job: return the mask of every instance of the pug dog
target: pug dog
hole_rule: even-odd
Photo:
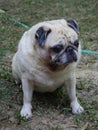
[[[32,107],[31,103],[32,99],[33,91],[46,92],[52,92],[58,88],[58,87],[63,86],[67,89],[67,91],[70,101],[70,105],[72,109],[72,113],[74,114],[78,114],[82,113],[84,109],[83,108],[79,103],[76,96],[76,68],[81,56],[81,47],[78,36],[78,26],[76,21],[71,19],[69,20],[62,19],[58,20],[55,20],[42,22],[35,25],[30,29],[24,33],[19,43],[17,52],[16,53],[13,58],[12,63],[12,72],[15,79],[17,83],[21,83],[22,84],[23,96],[23,106],[20,113],[22,117],[30,118],[32,115]]]

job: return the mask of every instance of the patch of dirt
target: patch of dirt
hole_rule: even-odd
[[[73,121],[72,117],[69,116],[69,118],[66,118],[63,114],[59,114],[56,112],[49,114],[43,114],[33,113],[33,115],[32,120],[31,118],[28,122],[24,122],[22,125],[18,125],[13,122],[15,120],[14,117],[9,118],[10,123],[3,123],[3,127],[1,124],[1,128],[0,130],[14,130],[12,129],[16,130],[18,129],[19,130],[23,130],[27,129],[34,130],[52,130],[54,128],[59,128],[63,130],[78,130],[78,126],[76,125],[74,125],[74,121]]]

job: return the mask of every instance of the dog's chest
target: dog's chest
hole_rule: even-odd
[[[51,74],[46,72],[40,71],[37,70],[37,71],[34,72],[34,70],[32,76],[32,80],[34,84],[34,89],[35,91],[46,92],[51,92],[55,90],[59,87],[63,85],[65,80],[65,77],[63,73],[61,73]]]

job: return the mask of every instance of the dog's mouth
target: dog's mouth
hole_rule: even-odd
[[[77,54],[78,56],[77,52],[78,54],[78,50],[70,46],[68,46],[65,50],[56,55],[52,60],[51,58],[50,65],[50,66],[53,70],[58,69],[64,69],[65,68],[70,64],[74,62],[77,62],[78,58]]]
[[[54,61],[55,63],[60,64],[67,64],[72,62],[76,62],[78,57],[77,56],[78,50],[72,46],[68,46],[67,48],[55,56]]]

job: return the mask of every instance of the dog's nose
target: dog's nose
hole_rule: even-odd
[[[77,61],[77,56],[76,52],[72,46],[68,46],[66,49],[67,56],[69,60],[69,62]]]
[[[67,46],[66,52],[70,52],[69,53],[73,52],[73,48],[69,46],[68,48]]]

